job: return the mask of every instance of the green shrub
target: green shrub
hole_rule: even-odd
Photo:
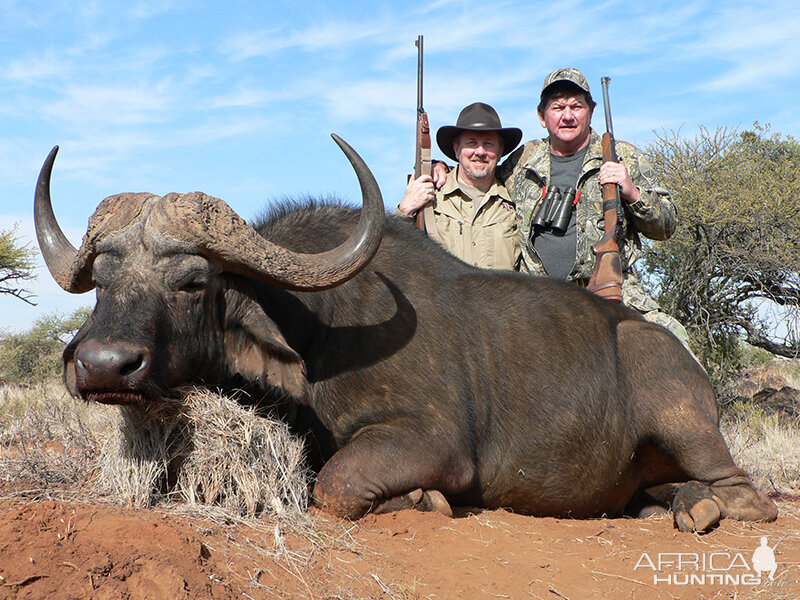
[[[68,316],[57,313],[48,314],[35,321],[32,328],[25,332],[8,334],[0,339],[0,377],[12,383],[41,383],[60,376],[62,370],[61,355],[67,343],[90,314],[91,309],[84,307],[76,310]]]

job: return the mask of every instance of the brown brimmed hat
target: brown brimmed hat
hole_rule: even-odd
[[[453,146],[453,139],[464,130],[485,131],[497,131],[503,141],[504,147],[502,156],[510,153],[519,143],[522,137],[522,131],[517,128],[503,128],[497,112],[488,104],[477,102],[464,108],[459,115],[455,126],[444,126],[439,128],[436,135],[437,144],[445,156],[457,161]]]

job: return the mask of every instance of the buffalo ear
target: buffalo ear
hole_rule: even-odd
[[[249,381],[257,383],[264,389],[271,387],[282,389],[293,401],[303,404],[310,403],[310,391],[303,360],[288,344],[275,323],[265,314],[263,309],[253,296],[251,289],[236,289],[230,288],[225,292],[224,341],[225,354],[228,371],[240,375]]]

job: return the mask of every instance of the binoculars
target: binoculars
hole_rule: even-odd
[[[576,194],[576,189],[570,185],[562,192],[556,185],[552,185],[547,188],[546,194],[532,222],[533,227],[540,231],[550,228],[554,232],[563,235],[568,228],[574,206],[574,202]]]

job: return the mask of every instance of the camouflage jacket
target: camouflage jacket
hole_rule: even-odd
[[[632,204],[622,200],[624,215],[622,224],[620,251],[623,271],[627,271],[642,254],[639,233],[651,239],[664,240],[671,236],[677,223],[677,212],[668,192],[657,180],[650,166],[635,146],[622,141],[616,141],[616,148],[620,161],[627,167],[634,184],[641,189],[641,198]],[[497,170],[498,179],[504,181],[515,204],[522,259],[520,270],[539,275],[547,275],[532,246],[528,244],[532,216],[536,214],[542,199],[542,191],[547,188],[550,175],[550,151],[548,139],[526,143],[511,154]],[[567,280],[586,281],[591,275],[594,264],[593,246],[604,235],[604,220],[602,208],[602,188],[597,177],[602,161],[601,137],[593,131],[580,173],[577,188],[582,192],[577,208],[577,245],[575,262]]]

